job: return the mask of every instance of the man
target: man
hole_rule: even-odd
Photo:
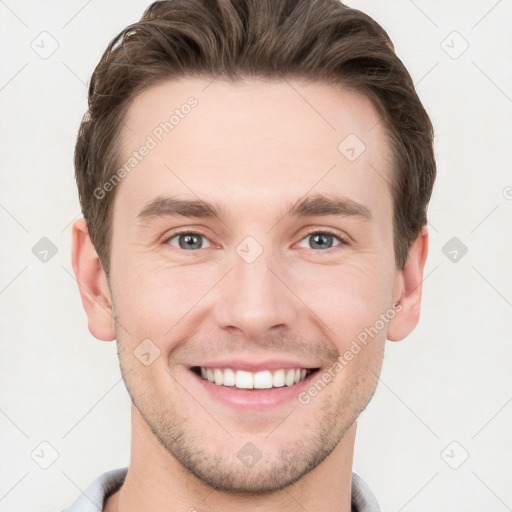
[[[139,23],[129,26],[111,42],[91,78],[88,112],[81,125],[75,152],[76,175],[84,217],[73,227],[73,265],[92,335],[101,340],[117,340],[121,371],[132,402],[132,441],[130,466],[100,475],[67,511],[210,511],[243,510],[376,511],[380,506],[362,479],[351,472],[357,418],[375,393],[386,341],[406,338],[418,322],[427,246],[426,211],[435,176],[432,125],[386,32],[373,19],[334,0],[175,0],[151,4]]]

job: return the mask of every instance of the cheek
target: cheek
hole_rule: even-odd
[[[112,272],[112,291],[118,320],[125,326],[134,344],[139,339],[150,338],[160,345],[165,339],[178,337],[180,328],[186,324],[183,320],[209,291],[216,280],[214,270],[205,266],[191,266],[190,270],[183,266],[173,266],[167,263],[156,265],[141,258],[140,260],[134,259],[130,262],[120,262]]]
[[[364,264],[359,261],[355,263],[346,262],[336,267],[332,266],[317,269],[314,273],[310,273],[307,279],[302,279],[297,293],[304,301],[313,313],[312,318],[317,318],[326,335],[336,343],[336,348],[340,351],[345,350],[346,346],[361,333],[376,323],[390,306],[391,285],[388,270],[384,269],[384,265],[375,261]],[[379,335],[374,337],[385,337],[386,331],[379,322]]]

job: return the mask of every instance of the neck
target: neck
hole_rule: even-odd
[[[107,499],[104,512],[125,512],[166,510],[170,512],[207,510],[211,512],[229,512],[243,510],[249,512],[285,512],[311,510],[321,510],[327,512],[351,512],[351,488],[353,453],[356,429],[356,422],[351,426],[335,449],[315,468],[298,481],[284,489],[269,494],[245,496],[218,491],[205,484],[180,464],[157,440],[136,409],[132,404],[132,440],[130,464],[125,481],[121,489]]]

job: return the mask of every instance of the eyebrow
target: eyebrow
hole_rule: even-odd
[[[294,202],[288,203],[285,213],[279,216],[278,219],[288,216],[295,217],[336,216],[347,217],[352,216],[359,217],[366,221],[372,221],[372,213],[367,207],[360,203],[344,197],[332,197],[319,194],[304,197]],[[175,196],[159,196],[145,205],[137,215],[138,220],[143,221],[161,217],[169,217],[178,216],[194,218],[218,218],[222,220],[227,218],[227,210],[215,202],[200,200],[181,199]]]

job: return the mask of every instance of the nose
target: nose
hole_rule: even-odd
[[[256,340],[261,339],[270,333],[275,334],[280,330],[285,331],[295,324],[297,315],[296,308],[297,302],[292,291],[288,288],[286,276],[274,260],[264,252],[254,262],[249,263],[237,255],[233,259],[233,268],[221,282],[217,303],[215,307],[215,318],[219,328],[229,330],[236,335],[236,331],[242,332],[245,337]]]

